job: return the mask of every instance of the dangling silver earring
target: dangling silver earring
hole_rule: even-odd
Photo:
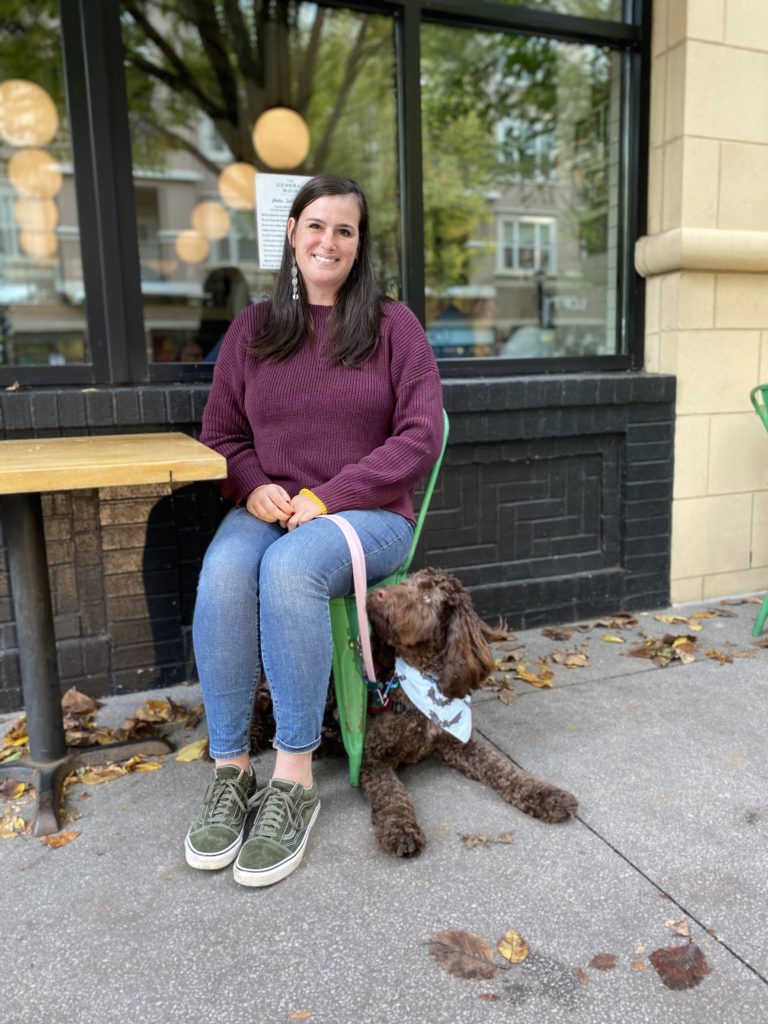
[[[297,301],[299,296],[298,289],[298,269],[295,260],[292,261],[291,272],[292,298],[293,301]]]

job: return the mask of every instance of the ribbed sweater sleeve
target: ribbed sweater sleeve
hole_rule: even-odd
[[[215,366],[211,390],[202,418],[201,441],[225,457],[227,461],[228,476],[219,486],[223,496],[240,505],[256,487],[271,482],[262,467],[255,448],[253,431],[246,414],[244,400],[246,378],[247,344],[264,322],[265,304],[248,307],[242,311],[231,324],[223,340]]]

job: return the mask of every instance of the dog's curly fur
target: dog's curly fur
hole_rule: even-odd
[[[485,783],[519,809],[546,822],[563,822],[576,812],[578,802],[569,792],[537,779],[474,737],[464,744],[419,713],[400,689],[396,699],[403,702],[408,713],[369,716],[361,773],[361,785],[371,804],[376,841],[386,851],[402,857],[419,854],[426,842],[409,795],[395,772],[400,765],[415,763],[435,753],[470,778]],[[488,626],[475,614],[470,596],[456,577],[427,567],[411,575],[403,583],[369,592],[367,607],[374,634],[376,660],[382,669],[382,679],[390,678],[396,656],[436,679],[444,695],[461,699],[474,690],[492,673],[495,662],[488,642],[505,638],[506,631]]]

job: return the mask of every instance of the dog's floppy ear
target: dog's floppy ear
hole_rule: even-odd
[[[485,637],[485,627],[475,612],[468,594],[462,588],[452,603],[447,631],[444,659],[440,682],[440,688],[446,696],[462,698],[478,687],[481,682],[489,676],[494,667],[494,659]]]

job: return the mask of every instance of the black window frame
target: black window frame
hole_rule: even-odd
[[[395,35],[403,298],[423,323],[425,319],[423,197],[420,77],[420,32],[424,24],[485,29],[504,33],[545,35],[564,42],[601,44],[626,55],[622,84],[619,240],[621,255],[617,302],[617,333],[624,350],[614,355],[515,360],[507,357],[445,358],[438,360],[443,378],[478,378],[540,373],[631,370],[643,368],[644,282],[634,269],[634,243],[646,225],[652,0],[626,0],[624,21],[590,19],[485,0],[316,0],[324,6],[392,16]],[[62,366],[0,366],[0,385],[132,385],[210,380],[211,364],[154,364],[147,360],[135,209],[131,198],[134,186],[123,58],[119,0],[59,0],[64,72],[71,132],[85,296],[85,308],[91,363]]]

